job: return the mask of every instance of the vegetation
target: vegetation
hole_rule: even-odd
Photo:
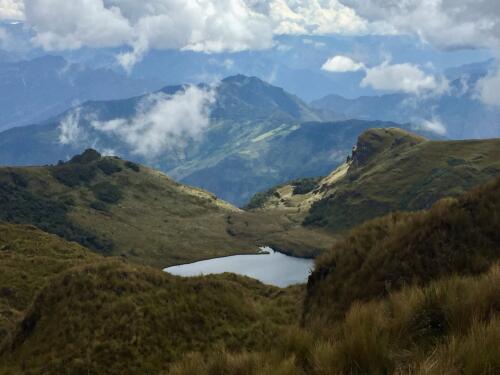
[[[123,374],[158,373],[186,353],[193,350],[202,351],[221,345],[235,351],[271,347],[282,328],[297,319],[302,289],[292,288],[285,290],[263,285],[256,281],[232,275],[201,278],[180,278],[149,268],[130,265],[118,260],[101,261],[64,271],[43,288],[4,348],[0,362],[13,373],[26,369],[35,374],[58,373]]]
[[[191,354],[171,367],[169,375],[230,375],[234,374],[263,375],[281,374],[286,375],[307,374],[316,375],[371,374],[424,374],[428,375],[455,374],[496,374],[500,368],[498,342],[500,335],[498,296],[500,292],[500,268],[497,264],[486,274],[480,277],[454,277],[437,281],[424,288],[412,287],[391,295],[382,301],[353,305],[344,318],[331,328],[322,327],[319,334],[305,329],[291,329],[284,334],[272,350],[255,352],[232,352],[225,350],[216,350],[207,357],[197,353]]]
[[[293,181],[288,184],[290,184],[294,187],[293,192],[293,194],[300,195],[307,194],[311,192],[316,188],[317,188],[318,184],[322,179],[322,177],[317,177],[315,178],[307,178],[296,180]]]
[[[117,203],[122,198],[123,194],[118,186],[115,185],[108,182],[101,182],[91,187],[92,190],[97,199],[103,202],[111,204]]]
[[[500,201],[500,179],[459,197],[441,201],[427,211],[391,215],[365,224],[355,229],[319,260],[308,285],[281,289],[264,285],[252,279],[228,274],[216,276],[188,278],[175,277],[151,268],[132,264],[123,259],[105,258],[32,227],[0,225],[0,329],[3,333],[3,342],[0,346],[0,374],[19,374],[69,373],[74,374],[130,374],[143,373],[172,375],[295,374],[303,375],[384,374],[496,374],[500,368],[498,342],[500,338],[499,304],[500,280],[498,217]]]
[[[70,220],[69,214],[75,202],[68,196],[62,196],[58,199],[53,197],[48,191],[43,194],[36,194],[29,189],[29,175],[21,173],[7,168],[0,175],[0,220],[18,224],[30,224],[35,225],[48,232],[56,234],[65,238],[70,241],[76,241],[83,245],[102,253],[107,253],[113,249],[113,243],[103,235],[98,237],[92,229],[86,229]]]
[[[6,339],[13,331],[14,325],[30,305],[38,291],[44,287],[53,276],[76,265],[96,259],[95,255],[79,245],[67,242],[57,236],[47,234],[32,226],[0,224],[0,342]]]
[[[264,192],[259,192],[254,195],[251,199],[248,204],[245,205],[244,209],[247,210],[251,210],[256,209],[263,208],[266,202],[272,197],[280,198],[279,194],[277,191],[278,187],[274,187]]]
[[[318,230],[305,229],[297,222],[291,222],[279,212],[264,215],[248,214],[204,191],[179,184],[159,172],[111,157],[101,157],[96,151],[88,150],[81,155],[77,155],[68,162],[53,167],[0,168],[0,219],[13,223],[32,224],[50,233],[57,234],[68,240],[77,242],[102,254],[121,256],[136,262],[162,268],[172,265],[221,256],[245,253],[255,253],[259,246],[272,245],[306,256],[314,255],[328,249],[333,241],[332,236],[320,234]]]
[[[332,250],[317,259],[315,269],[309,281],[306,308],[306,319],[321,320],[322,324],[338,319],[355,301],[366,301],[386,295],[407,285],[425,285],[433,280],[457,273],[461,275],[477,274],[488,270],[494,262],[500,258],[500,192],[500,178],[455,199],[444,199],[433,206],[430,210],[412,213],[396,213],[368,222],[353,230],[342,240],[336,243]]]
[[[345,176],[331,183],[327,179],[320,184],[321,194],[314,196],[315,201],[303,223],[307,226],[323,227],[333,232],[342,232],[373,218],[395,211],[412,211],[428,208],[439,199],[450,196],[456,196],[490,180],[500,173],[500,139],[470,141],[427,141],[420,137],[399,129],[371,129],[360,136]]]

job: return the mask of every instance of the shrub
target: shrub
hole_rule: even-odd
[[[104,202],[100,201],[95,201],[91,203],[89,205],[92,209],[103,212],[107,212],[109,211],[109,207]]]
[[[86,149],[82,154],[74,156],[69,162],[71,164],[89,164],[100,159],[101,159],[101,154],[95,150],[93,149]]]
[[[293,185],[293,194],[296,195],[304,195],[309,193],[315,189],[318,185],[319,182],[321,181],[322,177],[318,177],[316,178],[308,178],[296,180],[291,182],[290,184]]]
[[[102,182],[95,185],[91,188],[93,192],[97,199],[106,203],[114,204],[118,202],[122,197],[122,193],[118,186],[112,184],[108,182]]]
[[[69,187],[73,187],[90,182],[94,178],[97,173],[97,166],[90,164],[69,164],[67,163],[62,165],[53,167],[51,168],[52,174],[59,182]]]
[[[97,166],[101,171],[107,175],[112,175],[114,174],[122,171],[122,169],[116,160],[109,158],[103,158],[97,162]]]
[[[137,164],[130,161],[126,161],[125,164],[126,167],[136,172],[139,172],[140,170],[140,166]]]

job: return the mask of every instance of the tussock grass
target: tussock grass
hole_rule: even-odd
[[[255,375],[280,373],[287,374],[334,375],[357,374],[431,375],[444,374],[496,374],[500,369],[499,350],[500,328],[498,297],[500,293],[500,265],[496,264],[488,273],[478,277],[451,277],[434,282],[426,287],[411,287],[390,295],[385,300],[354,304],[343,319],[328,328],[322,327],[321,334],[313,336],[309,330],[296,328],[289,331],[271,350],[264,352],[231,352],[224,350],[212,352],[207,355],[191,354],[171,367],[169,375],[205,374],[236,374]],[[468,303],[459,304],[461,294]],[[436,315],[436,308],[442,313]]]
[[[446,199],[439,202],[429,210],[413,213],[395,213],[369,222],[354,229],[330,251],[317,259],[315,270],[309,280],[306,308],[306,319],[333,321],[341,317],[354,302],[380,298],[407,285],[424,285],[433,280],[457,273],[461,275],[476,274],[486,271],[500,256],[500,178],[455,199]]]

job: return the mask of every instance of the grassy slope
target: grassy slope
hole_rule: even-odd
[[[281,330],[297,321],[303,288],[293,287],[284,290],[264,285],[254,280],[233,275],[182,279],[144,266],[134,266],[123,261],[101,259],[93,263],[74,268],[58,275],[41,291],[5,346],[0,357],[0,372],[14,374],[26,368],[33,374],[59,373],[118,374],[157,373],[191,350],[202,351],[222,345],[233,350],[270,348]]]
[[[381,301],[355,305],[332,327],[321,326],[319,334],[303,329],[293,329],[284,334],[272,350],[253,352],[231,352],[227,350],[215,350],[207,357],[196,353],[185,357],[166,373],[170,375],[231,375],[236,374],[259,375],[340,375],[351,374],[438,375],[447,374],[454,375],[467,374],[496,375],[500,369],[500,351],[498,345],[500,338],[500,327],[498,297],[500,293],[500,267],[496,264],[488,273],[477,277],[455,277],[439,280],[424,288],[416,287],[408,288]]]
[[[320,187],[324,192],[322,198],[312,206],[305,224],[325,227],[332,231],[340,231],[350,228],[367,220],[397,210],[407,211],[427,208],[442,197],[455,196],[483,183],[500,174],[500,139],[473,141],[427,141],[398,129],[374,129],[367,132],[360,137],[346,176],[333,184],[326,184]]]
[[[281,215],[260,216],[250,215],[218,199],[213,195],[204,191],[179,184],[159,172],[141,166],[138,171],[126,166],[126,162],[113,158],[101,158],[97,157],[87,162],[70,162],[60,166],[50,167],[0,168],[0,202],[4,209],[0,213],[0,219],[15,223],[34,224],[45,230],[78,242],[99,252],[109,255],[123,256],[140,263],[160,267],[231,254],[256,252],[258,245],[271,245],[309,255],[328,248],[333,238],[327,234],[307,235],[322,231],[303,229],[299,223],[293,223]]]
[[[421,137],[396,128],[388,129],[372,129],[360,135],[352,157],[329,175],[318,182],[310,191],[303,194],[296,194],[297,181],[275,187],[264,193],[257,194],[249,204],[249,208],[256,212],[281,212],[297,221],[302,221],[308,227],[322,228],[331,233],[342,232],[365,221],[397,210],[408,211],[428,208],[442,197],[455,196],[483,183],[500,174],[500,139],[473,141],[428,141]]]
[[[358,266],[353,260],[366,259],[374,267],[361,267],[360,277],[353,271],[345,283],[356,292],[354,279],[371,287],[371,277],[391,281],[391,295],[370,302],[349,304],[345,316],[339,315],[337,301],[331,301],[327,292],[342,286],[344,281],[331,285],[336,272],[322,270],[332,265],[332,255],[327,255],[320,261],[309,290],[307,327],[298,328],[303,289],[299,287],[280,289],[263,285],[253,280],[232,275],[185,279],[171,276],[153,269],[95,255],[78,246],[30,228],[7,226],[10,240],[3,243],[2,249],[22,245],[10,267],[1,270],[4,280],[21,277],[28,267],[35,279],[26,285],[26,296],[37,295],[25,314],[18,310],[21,321],[12,328],[12,324],[6,326],[10,333],[6,344],[0,351],[0,373],[13,374],[22,373],[128,374],[165,372],[173,375],[190,374],[361,374],[435,374],[448,373],[495,374],[500,367],[498,348],[500,325],[498,321],[499,269],[493,260],[498,258],[498,210],[500,180],[457,199],[441,202],[428,212],[390,216],[402,219],[399,225],[389,225],[384,234],[393,241],[384,240],[383,219],[361,226],[351,237],[340,243],[342,259],[335,258],[336,271]],[[412,286],[397,292],[398,284],[392,282],[401,257],[412,263],[402,271],[415,273],[408,279]],[[42,247],[45,260],[33,262],[33,249],[39,249],[40,239],[59,242],[63,250],[52,252],[53,245]],[[406,240],[427,250],[421,254],[417,251],[408,255],[398,241]],[[383,283],[373,283],[372,297],[383,296],[387,283],[383,282],[384,291],[376,290]],[[61,251],[70,260],[51,270],[55,258],[61,260]],[[463,275],[487,270],[490,264],[492,270],[477,277]],[[65,249],[73,249],[77,260],[73,265],[71,251]],[[426,285],[419,287],[419,276]],[[378,245],[381,236],[384,246]],[[46,279],[46,272],[54,275]],[[459,276],[448,276],[455,271]]]
[[[0,224],[0,342],[11,332],[14,324],[22,315],[24,310],[28,308],[37,292],[47,284],[54,275],[79,264],[93,260],[98,257],[76,243],[70,243],[57,236],[48,234],[32,226],[27,226],[4,224]]]
[[[354,229],[329,252],[317,259],[315,270],[309,279],[305,318],[321,324],[338,319],[355,301],[366,301],[384,296],[407,285],[424,285],[433,280],[457,273],[462,275],[475,274],[486,271],[500,256],[500,178],[455,199],[444,199],[433,206],[430,210],[412,213],[392,214],[366,223]]]

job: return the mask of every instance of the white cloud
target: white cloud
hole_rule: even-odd
[[[0,20],[20,20],[24,19],[24,2],[21,0],[0,0]]]
[[[189,86],[183,91],[171,96],[160,93],[150,95],[143,100],[136,110],[135,116],[129,119],[119,118],[104,122],[95,120],[91,122],[91,126],[98,131],[116,136],[130,147],[133,153],[149,158],[155,157],[167,150],[181,148],[190,140],[197,139],[209,124],[209,118],[211,107],[215,100],[215,92],[214,88],[204,89],[194,86]]]
[[[417,125],[419,129],[427,130],[439,135],[445,135],[447,131],[446,127],[438,117],[434,117],[433,119],[427,120],[424,119],[420,121],[421,122]]]
[[[480,99],[486,104],[500,107],[500,66],[497,70],[479,81],[476,87]]]
[[[439,47],[446,48],[454,48],[477,47],[500,48],[500,1],[496,0],[367,0],[339,0],[345,5],[351,7],[362,17],[370,21],[376,21],[385,23],[399,33],[413,33],[419,35],[422,39]]]
[[[81,109],[77,108],[66,115],[62,120],[59,126],[59,142],[64,145],[77,145],[86,139],[86,135],[84,130],[79,126],[81,115]]]
[[[322,35],[338,33],[343,34],[354,34],[365,33],[367,30],[367,23],[362,19],[350,8],[340,4],[338,0],[274,0],[270,1],[266,0],[247,0],[247,3],[252,4],[254,8],[258,8],[262,12],[268,15],[274,26],[274,34]]]
[[[83,46],[96,47],[107,47],[129,45],[133,51],[120,56],[119,61],[125,68],[130,69],[151,48],[188,50],[212,53],[227,51],[231,52],[252,49],[268,48],[272,46],[272,28],[267,18],[249,8],[243,0],[145,0],[139,1],[121,0],[25,0],[26,6],[25,12],[27,23],[33,27],[37,33],[34,42],[47,50],[77,49]]]
[[[438,78],[421,70],[418,66],[406,63],[402,64],[396,64],[392,65],[386,62],[381,65],[366,69],[366,75],[361,84],[362,87],[370,86],[376,90],[398,92],[402,92],[419,95],[424,94],[443,94],[448,88],[448,83],[446,79],[442,78]]]
[[[333,72],[341,73],[350,72],[354,72],[365,69],[364,64],[356,61],[350,58],[345,56],[337,55],[327,60],[323,65],[321,69],[326,71]]]

